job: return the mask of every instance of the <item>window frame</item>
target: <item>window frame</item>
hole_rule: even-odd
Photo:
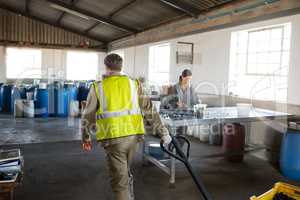
[[[258,100],[285,103],[288,101],[288,80],[291,63],[291,50],[292,28],[293,23],[289,21],[287,22],[281,23],[254,28],[237,30],[231,32],[230,53],[230,57],[228,78],[230,86],[228,85],[227,94],[233,93],[242,98],[248,98]],[[269,41],[267,42],[268,48],[253,48],[253,52],[249,51],[249,33],[257,32],[267,30],[279,29],[281,29],[281,35],[273,35],[271,31],[268,36]],[[271,97],[270,96],[258,94],[260,90],[257,90],[257,96],[255,93],[251,94],[253,88],[255,88],[253,84],[259,84],[264,80],[268,80],[272,85],[264,89],[268,89],[267,93],[273,93]],[[253,72],[266,72],[264,73],[253,73],[249,72],[249,63],[248,59],[253,53],[255,56],[255,62],[250,62],[250,65],[254,63],[257,67],[261,64],[270,64],[275,70],[271,71],[272,68],[262,71],[258,68],[253,68]],[[261,59],[257,60],[256,54],[260,52],[267,55],[268,59]],[[240,85],[244,85],[245,81],[250,83],[251,86],[247,87],[248,92],[244,92]],[[280,53],[280,58],[273,62],[271,62],[277,56],[271,53]],[[275,50],[272,51],[272,41],[277,41]],[[257,44],[260,41],[254,37],[254,41],[255,39]],[[276,64],[279,68],[275,69]],[[281,43],[279,47],[279,42]]]
[[[74,50],[67,50],[66,53],[65,58],[66,56],[65,67],[65,73],[66,71],[65,79],[71,81],[76,81],[93,80],[97,80],[97,76],[99,72],[99,54],[98,56],[97,52],[86,51]],[[84,79],[86,78],[80,79],[76,79],[68,77],[69,75],[68,70],[69,72],[68,67],[69,69],[68,64],[69,66],[68,61],[69,60],[68,57],[69,57],[68,54],[71,53],[82,53],[95,54],[97,56],[96,69],[96,73],[94,78],[92,79]]]
[[[43,66],[43,60],[42,49],[33,47],[24,47],[12,46],[9,46],[5,47],[5,75],[6,79],[10,80],[19,79],[42,79],[43,77],[43,69],[42,64]],[[37,75],[39,75],[39,77],[19,77],[21,76],[15,77],[9,77],[8,74],[8,67],[9,69],[8,62],[8,51],[9,49],[22,50],[28,50],[37,51],[39,52],[40,60],[40,66],[37,68],[29,68],[32,70],[38,70],[41,72]]]
[[[280,71],[282,68],[282,55],[284,52],[283,47],[284,37],[284,33],[285,25],[281,25],[283,24],[275,26],[269,27],[268,27],[252,30],[247,31],[247,45],[246,58],[245,75],[254,76],[268,76],[272,77],[276,76],[283,77],[287,75],[283,75],[275,73],[255,73],[249,72],[249,61],[248,63],[249,57],[250,39],[250,34],[251,34],[264,31],[277,29],[281,29],[281,50],[279,51],[270,51],[260,52],[262,53],[266,53],[279,52],[280,54],[280,61],[279,66],[280,66],[278,70]],[[257,53],[258,52],[254,53],[257,54]],[[270,42],[269,43],[270,45]]]
[[[148,59],[149,57],[148,72],[148,79],[149,81],[154,83],[158,85],[162,85],[166,84],[163,82],[159,82],[153,81],[150,79],[151,75],[156,74],[167,74],[168,76],[168,80],[166,80],[166,83],[169,83],[170,81],[170,76],[171,58],[171,45],[168,41],[167,43],[163,43],[150,46],[149,47],[149,52]],[[169,62],[168,71],[158,70],[161,69],[156,67],[156,66],[153,68],[153,64],[156,65],[155,52],[155,49],[161,47],[168,47],[169,49],[169,59],[168,64]],[[152,59],[151,57],[152,54]],[[152,63],[152,67],[151,65]]]

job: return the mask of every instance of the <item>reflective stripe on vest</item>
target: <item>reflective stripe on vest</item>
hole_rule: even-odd
[[[131,96],[132,109],[130,110],[113,111],[113,112],[108,111],[108,108],[106,98],[103,90],[103,86],[102,82],[98,84],[99,100],[100,101],[101,113],[96,116],[97,119],[104,119],[108,118],[117,117],[128,115],[136,115],[141,114],[141,111],[139,107],[138,101],[138,97],[136,84],[134,80],[129,79]]]

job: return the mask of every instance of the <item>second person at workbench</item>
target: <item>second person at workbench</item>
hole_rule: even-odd
[[[195,104],[200,103],[200,99],[198,99],[191,85],[192,75],[192,74],[191,70],[185,68],[179,78],[179,82],[173,86],[169,89],[167,97],[164,98],[162,104],[162,108],[174,110],[176,113],[176,110],[188,110],[193,109],[193,108]],[[178,127],[176,131],[177,135],[186,135],[187,131],[187,126],[182,126],[184,127]],[[180,140],[180,144],[182,147],[184,143]]]
[[[192,109],[194,105],[200,102],[197,98],[195,93],[193,87],[191,86],[192,74],[191,70],[187,69],[186,69],[182,71],[182,73],[179,78],[179,82],[176,84],[170,87],[168,91],[168,96],[163,99],[162,106],[165,109],[181,109],[185,110]]]

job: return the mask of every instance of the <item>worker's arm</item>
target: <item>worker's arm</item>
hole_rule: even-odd
[[[81,127],[82,141],[83,143],[90,142],[91,140],[90,130],[92,130],[92,128],[96,127],[96,114],[97,110],[98,102],[95,91],[94,86],[91,86],[87,99],[87,102],[86,107],[83,112],[82,114],[81,123]]]
[[[141,86],[139,84],[139,92],[138,90],[139,96],[139,101],[140,107],[146,120],[147,120],[158,133],[161,138],[165,137],[163,136],[168,136],[169,134],[168,130],[164,125],[158,112],[154,108],[152,103],[149,97],[145,95],[144,94],[144,93]]]

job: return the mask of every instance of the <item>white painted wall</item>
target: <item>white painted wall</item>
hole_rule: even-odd
[[[226,87],[227,87],[229,73],[230,53],[230,48],[231,32],[256,28],[277,24],[292,22],[292,27],[290,65],[290,70],[288,84],[288,103],[300,105],[300,93],[298,88],[300,73],[300,58],[299,54],[300,50],[300,15],[295,15],[276,19],[259,22],[240,26],[226,29],[189,36],[161,42],[159,43],[171,42],[171,68],[170,81],[173,83],[177,81],[181,71],[185,68],[190,68],[193,72],[193,83],[204,82],[208,82],[216,86],[219,93],[223,94],[227,93]],[[148,52],[149,46],[159,44],[157,43],[153,44],[145,45],[124,49],[125,59],[125,65],[126,72],[135,77],[143,76],[147,78],[148,76]],[[192,42],[195,44],[194,49],[194,64],[191,66],[180,66],[176,65],[176,41],[187,42]],[[213,87],[203,87],[200,91],[207,93],[215,93]]]
[[[67,50],[57,49],[41,49],[42,53],[42,78],[45,79],[64,79],[66,78],[67,56]],[[0,47],[0,82],[6,82],[6,74],[5,55],[5,47],[1,46]],[[98,78],[99,80],[105,70],[104,63],[104,59],[106,55],[106,53],[98,52]]]

